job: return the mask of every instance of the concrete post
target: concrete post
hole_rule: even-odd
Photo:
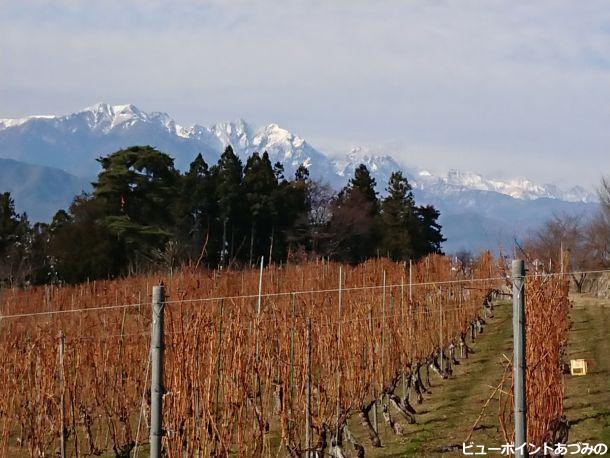
[[[153,458],[160,458],[162,450],[161,440],[163,435],[162,424],[162,406],[164,389],[163,388],[163,367],[164,345],[163,331],[164,323],[164,288],[162,284],[159,286],[154,286],[152,292],[152,322],[151,345],[151,412],[150,435],[150,456]]]
[[[515,428],[515,457],[518,458],[528,457],[527,442],[527,423],[526,400],[526,327],[525,304],[525,266],[523,260],[512,260],[512,267],[513,295],[513,341],[514,351],[513,355],[514,381],[514,406]]]
[[[64,366],[65,344],[65,334],[60,330],[59,338],[59,342],[60,384],[60,411],[61,421],[60,444],[60,458],[66,458],[66,431],[65,408],[65,375]]]

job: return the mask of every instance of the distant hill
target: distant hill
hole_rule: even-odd
[[[89,182],[59,169],[55,168],[30,164],[9,159],[0,158],[0,192],[10,192],[14,200],[18,213],[27,212],[30,221],[49,221],[58,209],[67,207],[76,195],[84,191],[90,190],[91,186]]]
[[[545,221],[556,215],[577,215],[586,220],[594,214],[599,208],[597,203],[575,202],[568,202],[557,199],[541,198],[532,200],[518,199],[495,192],[462,189],[462,191],[443,194],[419,190],[415,190],[416,201],[433,204],[442,213],[439,221],[443,228],[443,233],[447,240],[443,247],[449,254],[463,249],[477,251],[484,249],[498,250],[502,246],[506,252],[512,250],[514,238],[521,240],[528,232],[536,229]]]

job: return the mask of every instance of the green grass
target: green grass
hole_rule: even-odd
[[[511,308],[508,303],[496,307],[496,317],[489,321],[486,330],[474,346],[476,354],[459,366],[451,379],[444,381],[434,378],[433,393],[425,399],[424,404],[416,407],[418,424],[406,426],[407,435],[403,438],[396,438],[385,426],[381,425],[382,448],[374,450],[367,446],[367,456],[377,457],[462,456],[461,450],[441,452],[441,447],[460,445],[465,440],[490,393],[500,380],[502,371],[501,362],[503,352],[510,358],[512,351]],[[567,359],[583,358],[589,362],[589,374],[581,377],[568,375],[564,376],[565,390],[565,413],[571,424],[569,442],[610,443],[610,301],[576,295],[571,297],[574,305],[570,312],[572,324],[570,332]],[[491,401],[471,439],[474,443],[488,446],[500,446],[504,441],[498,426],[498,398]]]
[[[417,425],[404,425],[406,434],[401,438],[394,435],[385,425],[380,423],[380,433],[383,446],[377,450],[366,446],[367,457],[396,457],[463,456],[461,449],[462,442],[466,439],[490,395],[498,384],[502,375],[502,366],[503,354],[509,356],[512,348],[510,305],[504,303],[496,305],[494,318],[489,320],[483,334],[478,337],[473,347],[475,353],[455,367],[453,377],[444,381],[435,375],[430,374],[433,385],[431,394],[426,396],[422,405],[413,405],[417,411]],[[503,441],[501,432],[497,428],[498,401],[497,394],[487,407],[471,439],[477,444],[484,444],[488,446],[499,446]],[[453,446],[459,449],[442,452],[441,448]],[[362,432],[358,437],[365,437]]]
[[[610,446],[610,300],[603,300],[580,295],[571,297],[574,303],[570,313],[572,325],[568,349],[568,359],[586,359],[588,363],[588,374],[584,376],[565,376],[565,412],[572,425],[570,432],[570,442],[580,441],[594,443],[603,442]]]

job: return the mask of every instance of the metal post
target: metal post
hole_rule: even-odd
[[[413,347],[413,339],[414,319],[412,311],[412,262],[410,258],[409,263],[409,300],[408,304],[409,326],[409,348],[412,349]],[[413,355],[411,355],[411,359],[413,359]]]
[[[263,277],[264,261],[264,257],[261,257],[260,267],[259,274],[258,297],[257,298],[257,316],[260,316],[262,303],[262,287]]]
[[[563,252],[564,254],[563,246],[563,242],[561,242],[560,247],[560,269],[561,277],[559,278],[563,279],[564,275],[564,259]]]
[[[409,301],[411,304],[412,298],[412,260],[409,260]]]
[[[307,318],[306,337],[306,356],[305,360],[306,364],[306,379],[305,394],[306,398],[305,413],[305,439],[306,457],[308,458],[312,456],[310,450],[312,445],[311,428],[311,318]]]
[[[153,458],[160,458],[162,449],[161,442],[163,433],[162,426],[162,398],[164,390],[163,387],[163,365],[164,343],[163,333],[164,319],[164,285],[153,286],[152,295],[152,312],[151,357],[151,412],[150,435],[150,456]]]
[[[264,261],[264,257],[261,257],[259,276],[256,318],[255,343],[255,352],[256,372],[255,379],[256,399],[261,403],[260,377],[259,372],[259,366],[258,368],[260,357],[259,355],[260,351],[260,319],[262,304],[262,289],[263,277]]]
[[[374,401],[372,406],[373,412],[372,411],[373,419],[373,427],[374,431],[378,434],[378,428],[377,409],[376,392],[375,383],[373,383],[373,393]],[[371,335],[371,339],[373,347],[372,350],[373,361],[374,361],[374,347],[375,347],[373,330],[372,309],[369,309],[368,316],[369,331]],[[373,372],[371,379],[375,378],[374,368],[375,369],[373,362]]]
[[[400,298],[401,320],[401,327],[404,332],[405,323],[404,300],[404,274],[401,278],[401,294]],[[402,390],[403,398],[405,398],[407,393],[406,388],[406,369],[401,367],[402,373]],[[410,348],[409,351],[409,356],[411,356],[410,353]],[[406,349],[406,344],[405,347]]]
[[[335,435],[335,445],[338,447],[341,441],[339,437],[340,429],[341,401],[340,403],[341,395],[341,385],[342,371],[340,355],[341,355],[342,337],[341,333],[342,329],[342,295],[343,279],[342,266],[339,266],[338,293],[338,319],[337,342],[337,416],[337,420]]]
[[[385,337],[386,311],[386,272],[384,269],[383,274],[383,279],[382,302],[382,313],[381,336],[381,380],[380,387],[382,396],[381,397],[383,401],[384,386],[385,382],[384,375]]]
[[[294,353],[295,347],[295,315],[296,297],[294,291],[291,295],[291,327],[290,350],[290,410],[292,414],[294,395],[294,363],[295,357]]]
[[[440,369],[442,374],[444,371],[444,365],[443,342],[443,308],[442,303],[443,301],[442,296],[439,301],[439,355]]]
[[[217,363],[216,366],[216,377],[215,400],[216,402],[215,407],[216,421],[219,422],[219,414],[220,410],[219,405],[220,388],[222,379],[222,341],[223,329],[224,307],[224,299],[220,299],[219,310],[218,335]]]
[[[59,338],[59,347],[60,379],[60,413],[61,421],[60,444],[60,454],[61,458],[66,458],[66,436],[65,413],[65,374],[64,370],[65,338],[63,331],[60,331]]]
[[[401,277],[400,302],[400,306],[401,324],[404,331],[404,327],[406,319],[404,311],[404,276]]]
[[[515,433],[515,457],[518,458],[528,457],[527,442],[527,423],[526,400],[526,328],[525,305],[525,265],[523,260],[512,260],[512,267],[513,295],[513,336],[514,354],[513,358],[514,378],[514,401]]]

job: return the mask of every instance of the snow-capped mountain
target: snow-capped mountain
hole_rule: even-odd
[[[335,180],[339,185],[343,186],[354,174],[355,169],[361,164],[365,164],[376,180],[378,189],[383,194],[392,173],[399,170],[403,172],[403,175],[412,181],[412,174],[407,168],[401,165],[389,155],[381,155],[368,153],[360,147],[354,147],[343,158],[335,158],[332,162],[333,172],[338,176]],[[332,180],[327,181],[332,182]]]
[[[201,152],[209,163],[215,163],[226,146],[231,145],[239,156],[245,159],[255,151],[268,151],[272,162],[283,162],[287,174],[292,174],[301,163],[308,167],[312,175],[323,178],[330,169],[330,160],[300,137],[272,123],[257,130],[242,120],[218,124],[208,127],[197,124],[189,127],[180,126],[167,114],[158,112],[146,113],[131,105],[111,105],[100,103],[78,112],[64,116],[34,116],[17,119],[0,119],[0,156],[43,165],[58,167],[80,176],[95,176],[99,167],[94,159],[124,147],[140,144],[150,144],[173,155],[178,169],[185,169],[197,154]]]
[[[60,169],[82,179],[91,179],[98,173],[99,165],[95,159],[124,147],[147,144],[173,155],[177,169],[185,170],[197,154],[202,153],[208,164],[213,164],[229,144],[244,161],[251,153],[267,151],[272,162],[282,162],[287,178],[302,164],[309,169],[311,177],[339,188],[346,184],[359,164],[364,163],[377,181],[377,190],[383,195],[392,171],[402,170],[413,186],[418,202],[435,204],[442,212],[441,224],[447,221],[446,233],[453,237],[445,246],[447,250],[460,248],[459,241],[466,247],[474,247],[473,234],[478,234],[475,239],[488,238],[486,246],[499,237],[498,228],[512,225],[524,215],[528,215],[527,225],[535,225],[557,212],[589,214],[597,197],[580,186],[565,190],[555,185],[539,184],[523,178],[504,180],[486,177],[477,173],[451,170],[445,173],[435,174],[425,170],[406,167],[390,155],[375,154],[358,147],[339,157],[325,154],[311,145],[303,138],[275,124],[270,124],[257,128],[241,120],[216,124],[208,127],[202,125],[184,126],[177,124],[167,113],[142,111],[133,105],[112,105],[100,103],[72,114],[61,116],[49,115],[0,120],[0,157]],[[0,181],[0,191],[8,190],[7,185]],[[51,210],[37,214],[48,217]],[[18,209],[28,210],[17,201]],[[28,193],[21,189],[21,196]]]
[[[320,179],[338,187],[344,185],[360,163],[364,163],[375,177],[382,193],[392,172],[400,169],[411,181],[415,188],[443,193],[471,190],[492,191],[519,199],[531,200],[544,197],[574,202],[595,202],[595,196],[581,187],[563,190],[554,185],[540,185],[526,179],[499,180],[474,173],[451,170],[444,174],[434,175],[426,171],[409,169],[388,155],[371,154],[359,147],[354,148],[343,157],[331,157],[314,148],[301,137],[275,124],[270,124],[257,129],[242,120],[221,123],[208,127],[196,124],[189,127],[180,126],[165,112],[145,112],[132,105],[113,105],[99,103],[75,113],[63,116],[33,116],[17,119],[0,119],[0,156],[60,168],[80,176],[94,176],[98,170],[95,158],[120,148],[137,144],[150,144],[173,155],[178,168],[185,169],[197,153],[201,152],[209,163],[215,162],[226,146],[230,144],[243,160],[256,151],[268,151],[271,161],[284,163],[286,174],[290,176],[302,163],[308,168],[312,177]]]
[[[577,186],[564,191],[555,185],[549,184],[541,185],[524,178],[520,178],[509,180],[504,180],[489,178],[477,173],[451,170],[444,174],[436,176],[427,171],[423,170],[418,172],[414,180],[416,188],[443,190],[453,192],[463,190],[476,190],[496,192],[518,199],[531,200],[542,198],[557,199],[570,202],[596,202],[596,197],[593,193],[586,191],[583,187]]]

